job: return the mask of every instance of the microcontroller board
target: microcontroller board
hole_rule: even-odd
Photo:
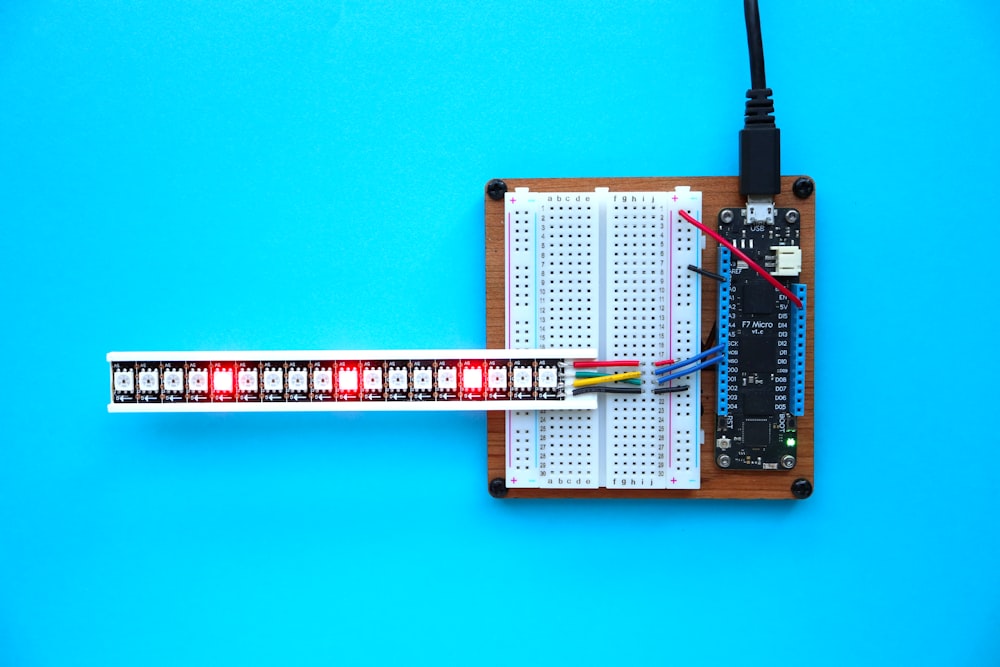
[[[724,208],[718,214],[718,233],[745,255],[743,259],[724,247],[719,250],[720,285],[718,337],[726,353],[718,368],[717,415],[715,445],[715,464],[724,469],[766,470],[793,469],[797,461],[797,418],[804,414],[805,368],[806,286],[799,281],[802,268],[800,213],[796,208],[777,208],[769,201],[751,201],[744,207]],[[766,275],[750,269],[746,257],[765,269]]]

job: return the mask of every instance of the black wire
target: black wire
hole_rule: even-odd
[[[675,393],[685,391],[689,389],[689,385],[681,385],[679,386],[674,386],[662,387],[654,389],[653,392],[655,394],[662,394]]]
[[[720,282],[725,282],[725,277],[717,273],[689,264],[687,267],[688,269],[705,277],[707,277]]]
[[[587,386],[573,389],[573,396],[590,393],[602,393],[625,394],[641,394],[641,387],[623,387],[599,386]]]
[[[718,333],[718,323],[716,320],[713,324],[704,344],[703,343],[702,349],[709,349],[715,346]]]
[[[758,4],[757,0],[744,0],[744,5],[750,64],[752,89],[766,89],[766,83],[764,57]]]

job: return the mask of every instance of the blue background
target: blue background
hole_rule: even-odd
[[[0,383],[0,665],[314,665],[347,662],[629,663],[996,664],[1000,661],[1000,590],[995,359],[985,346],[997,329],[995,282],[1000,8],[988,2],[843,3],[761,2],[769,82],[775,92],[785,173],[810,173],[818,182],[816,329],[817,491],[807,502],[496,501],[486,494],[484,414],[107,415],[107,352],[111,350],[482,347],[484,335],[482,186],[492,176],[734,175],[748,65],[739,2],[492,3],[36,2],[9,0],[0,6],[0,339],[5,360]]]

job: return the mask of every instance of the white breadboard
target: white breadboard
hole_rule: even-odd
[[[680,186],[671,192],[610,192],[604,187],[591,192],[537,193],[519,187],[505,196],[506,308],[506,347],[513,349],[579,347],[597,348],[599,358],[640,359],[643,391],[640,395],[601,395],[597,410],[589,412],[558,410],[519,410],[507,412],[507,487],[512,488],[618,488],[695,489],[700,487],[699,374],[684,379],[688,391],[654,396],[654,360],[686,358],[700,352],[700,283],[687,265],[701,266],[702,234],[676,214],[680,208],[701,220],[701,193]]]

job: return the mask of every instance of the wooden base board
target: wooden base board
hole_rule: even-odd
[[[715,382],[702,382],[702,426],[706,437],[701,449],[701,488],[696,490],[552,489],[507,489],[503,484],[505,477],[505,418],[502,412],[487,412],[488,484],[493,482],[492,493],[512,498],[571,497],[590,498],[690,498],[743,499],[793,499],[792,486],[797,480],[807,480],[810,490],[814,481],[813,364],[813,342],[815,302],[814,232],[815,228],[815,194],[803,200],[792,195],[792,185],[798,176],[787,176],[782,179],[783,193],[775,198],[777,207],[796,207],[801,215],[802,282],[808,286],[806,378],[806,413],[798,419],[797,467],[788,471],[729,471],[718,468],[714,462],[714,406],[716,402]],[[631,191],[669,191],[678,186],[688,186],[703,193],[703,220],[713,221],[719,209],[745,205],[745,199],[738,194],[738,179],[734,177],[641,178],[503,179],[509,190],[525,186],[536,192],[591,192],[596,187],[608,187],[612,192]],[[487,194],[485,199],[486,279],[486,318],[487,348],[505,348],[505,289],[504,202],[491,199]],[[716,318],[718,283],[703,279],[702,337],[706,338]],[[716,267],[718,260],[717,243],[708,238],[702,264],[708,268]]]

